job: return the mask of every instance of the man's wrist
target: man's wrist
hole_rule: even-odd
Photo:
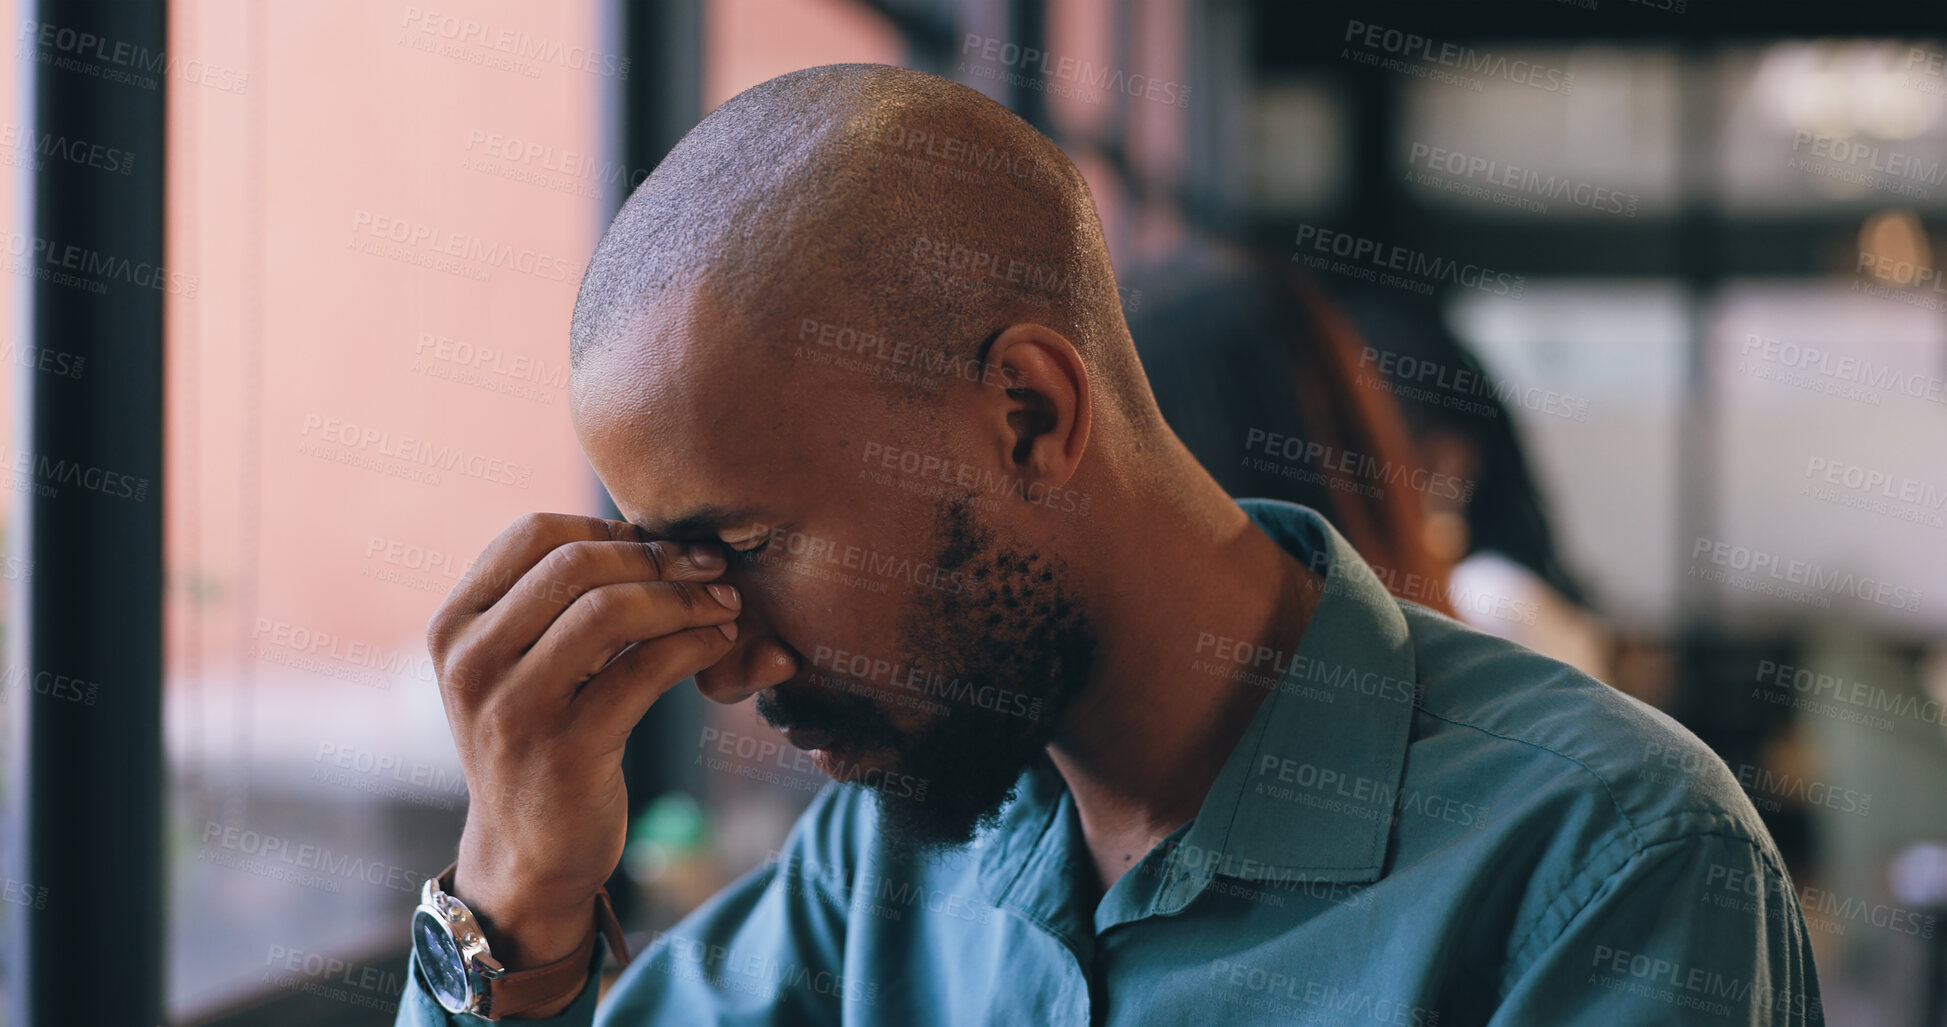
[[[574,904],[522,902],[517,896],[501,896],[488,889],[470,888],[456,871],[453,894],[471,910],[478,921],[494,957],[510,974],[547,965],[573,954],[597,930],[594,895]]]
[[[600,892],[583,902],[578,913],[567,902],[518,902],[519,892],[504,901],[497,897],[504,893],[487,887],[463,888],[456,862],[432,884],[464,905],[500,972],[485,987],[489,996],[483,1014],[496,1019],[517,1021],[552,1018],[564,1012],[586,991],[599,936],[607,924],[612,944],[621,944],[619,930]]]

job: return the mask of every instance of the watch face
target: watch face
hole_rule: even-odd
[[[450,1012],[466,1012],[471,998],[466,969],[461,952],[443,923],[428,911],[416,911],[413,922],[414,948],[425,983],[444,1009]]]

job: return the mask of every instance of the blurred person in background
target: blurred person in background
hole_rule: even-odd
[[[1513,414],[1497,393],[1497,380],[1448,327],[1437,300],[1391,289],[1347,288],[1341,301],[1362,339],[1356,380],[1360,388],[1394,395],[1423,464],[1434,474],[1467,483],[1460,491],[1425,489],[1427,542],[1438,558],[1452,562],[1453,604],[1464,622],[1565,662],[1604,681],[1611,681],[1613,635],[1560,555],[1545,496],[1528,460]]]
[[[1145,301],[1128,324],[1164,420],[1209,472],[1233,497],[1263,496],[1298,503],[1320,512],[1368,560],[1391,593],[1451,615],[1449,579],[1454,557],[1430,546],[1429,502],[1421,492],[1451,492],[1457,502],[1466,483],[1457,478],[1434,476],[1422,468],[1397,406],[1389,395],[1353,385],[1360,343],[1346,319],[1302,273],[1240,249],[1214,243],[1191,243],[1163,264],[1131,277]]]
[[[1542,497],[1506,407],[1489,390],[1470,390],[1462,403],[1398,375],[1398,369],[1443,368],[1446,381],[1483,381],[1484,371],[1442,321],[1436,302],[1391,289],[1353,289],[1336,302],[1303,272],[1272,257],[1218,242],[1199,241],[1134,279],[1146,302],[1129,324],[1166,421],[1232,496],[1267,496],[1307,505],[1323,513],[1377,569],[1389,590],[1609,681],[1609,633],[1558,554]]]

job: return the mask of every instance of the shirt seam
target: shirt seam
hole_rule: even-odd
[[[1552,754],[1577,766],[1599,783],[1621,821],[1639,847],[1644,844],[1636,823],[1616,797],[1606,778],[1580,759],[1538,742],[1499,733],[1475,724],[1447,717],[1421,705],[1418,710],[1428,716],[1455,726],[1464,727],[1500,739],[1531,747]]]
[[[1626,871],[1632,864],[1659,849],[1707,838],[1722,838],[1749,846],[1767,868],[1775,872],[1780,869],[1754,837],[1747,833],[1718,829],[1685,831],[1669,838],[1639,846],[1611,869],[1603,873],[1602,878],[1546,941],[1542,948],[1555,944],[1598,897],[1604,894],[1604,887]],[[1511,976],[1525,971],[1530,960],[1528,954],[1534,947],[1536,935],[1556,907],[1575,893],[1578,887],[1590,879],[1592,869],[1586,868],[1558,889],[1553,897],[1523,932],[1518,943],[1510,948]],[[1617,836],[1591,857],[1590,864],[1595,864],[1625,839]],[[1695,810],[1670,814],[1646,823],[1645,828],[1702,812]],[[1504,979],[1503,996],[1508,981]]]
[[[1034,840],[1029,843],[1017,864],[1010,868],[1012,872],[1006,876],[1004,883],[1000,884],[997,895],[991,897],[997,906],[1005,906],[1011,902],[1010,897],[1020,879],[1034,859],[1036,852],[1040,849],[1053,825],[1060,808],[1060,801],[1058,797],[1041,815],[1039,829],[1034,832]]]
[[[1268,708],[1261,708],[1253,718],[1253,731],[1248,739],[1241,740],[1237,748],[1242,748],[1246,740],[1250,744],[1251,763],[1255,764],[1263,749],[1264,740],[1269,733],[1271,723],[1277,713],[1276,704],[1280,698],[1279,690],[1274,687],[1264,701]],[[1231,851],[1230,839],[1242,815],[1248,780],[1239,780],[1239,786],[1232,797],[1232,804],[1219,839],[1219,851],[1227,854]],[[1208,869],[1211,873],[1205,879],[1205,884],[1216,876],[1216,868],[1206,865],[1198,870]],[[1169,891],[1169,884],[1158,892],[1157,901]],[[1184,841],[1188,841],[1190,836],[1186,833]]]

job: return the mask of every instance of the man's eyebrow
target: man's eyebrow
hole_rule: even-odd
[[[637,526],[653,539],[693,539],[705,536],[715,536],[726,528],[747,526],[758,517],[754,508],[724,508],[706,504],[688,511],[659,527],[638,522]]]

